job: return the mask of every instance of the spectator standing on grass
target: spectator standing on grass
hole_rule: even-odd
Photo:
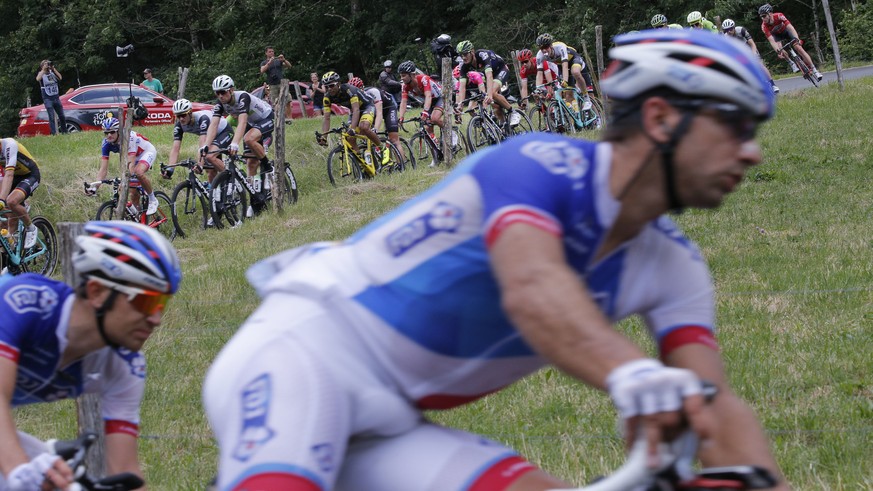
[[[389,94],[394,100],[395,104],[399,103],[401,93],[403,85],[399,80],[398,75],[394,73],[393,64],[392,60],[387,60],[383,62],[383,70],[379,76],[379,85],[381,89]]]
[[[150,89],[161,94],[164,94],[164,88],[160,80],[154,77],[150,68],[146,68],[143,73],[144,77],[143,83],[139,84],[143,87]]]
[[[779,473],[765,435],[752,409],[730,389],[715,331],[715,295],[710,273],[699,251],[667,214],[672,210],[717,208],[763,157],[755,136],[757,126],[774,115],[775,97],[754,53],[730,39],[694,30],[661,29],[618,37],[601,87],[613,105],[601,143],[539,132],[518,136],[465,160],[439,183],[340,242],[315,242],[256,263],[246,274],[263,301],[216,358],[203,384],[204,405],[219,446],[218,488],[225,490],[257,489],[363,491],[537,491],[568,486],[503,445],[480,436],[433,423],[421,411],[462,406],[503,388],[548,365],[608,394],[617,408],[628,443],[643,437],[651,450],[683,428],[685,420],[705,441],[698,454],[704,466],[757,465]],[[612,326],[634,314],[640,317],[658,348],[657,360]],[[720,391],[709,405],[702,398],[702,379],[714,383]]]
[[[67,133],[65,116],[62,104],[59,98],[59,81],[62,80],[62,76],[51,60],[43,60],[40,65],[40,69],[36,75],[36,80],[40,85],[42,98],[45,106],[49,123],[50,133],[53,135],[57,134],[58,129],[56,126],[55,113],[59,121],[61,133]]]
[[[323,116],[323,101],[325,94],[325,88],[316,72],[312,72],[310,75],[310,95],[313,106],[313,116]]]
[[[266,46],[265,53],[266,58],[260,63],[260,73],[265,74],[266,78],[266,82],[269,87],[269,99],[272,105],[274,105],[279,95],[281,81],[284,77],[284,68],[291,68],[291,63],[285,58],[283,54],[276,56],[273,46]]]

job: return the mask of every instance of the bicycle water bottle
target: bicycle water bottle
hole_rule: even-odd
[[[253,181],[252,184],[254,189],[256,193],[261,191],[261,179],[259,174],[253,177]]]
[[[127,212],[134,216],[137,214],[137,210],[129,200],[126,205]]]

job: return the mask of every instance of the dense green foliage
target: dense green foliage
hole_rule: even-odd
[[[393,0],[364,4],[358,0],[326,0],[319,2],[296,2],[288,0],[185,0],[108,0],[97,2],[82,0],[33,0],[25,2],[0,2],[0,58],[3,68],[0,72],[0,133],[13,134],[18,111],[29,97],[34,105],[42,102],[34,78],[41,59],[53,59],[64,77],[62,91],[82,84],[128,80],[128,69],[139,82],[143,68],[152,67],[170,95],[177,93],[177,67],[191,67],[186,94],[193,99],[209,100],[211,79],[221,72],[231,75],[240,87],[252,87],[263,82],[258,67],[267,44],[273,45],[295,65],[286,74],[293,79],[307,79],[311,71],[355,72],[370,80],[377,76],[383,59],[429,61],[428,42],[441,33],[449,33],[455,42],[464,38],[502,54],[532,43],[539,32],[549,31],[580,49],[584,39],[593,58],[595,25],[601,25],[606,40],[618,33],[647,28],[652,15],[663,12],[672,22],[683,23],[688,12],[698,9],[711,19],[730,17],[750,29],[760,46],[765,46],[755,11],[763,0],[715,0],[710,4],[684,0],[662,0],[650,3],[625,0],[542,0],[535,10],[527,0],[464,2],[409,2]],[[831,5],[840,33],[852,41],[846,56],[870,58],[865,3],[852,14],[859,1],[834,0]],[[819,0],[773,3],[777,10],[785,12],[805,39],[817,32],[823,53],[829,53],[829,41]],[[128,59],[115,58],[115,45],[135,44],[136,52]],[[839,24],[846,10],[846,24]]]

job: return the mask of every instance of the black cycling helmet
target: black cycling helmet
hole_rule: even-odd
[[[414,62],[408,60],[401,63],[398,67],[398,72],[402,74],[403,73],[415,73],[416,69]]]
[[[548,33],[545,33],[538,36],[536,40],[536,43],[539,48],[549,47],[555,41],[552,35]]]
[[[773,12],[773,7],[768,3],[759,7],[758,11],[758,15],[761,16],[767,14],[769,14]]]

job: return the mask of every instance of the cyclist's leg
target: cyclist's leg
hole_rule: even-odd
[[[803,47],[799,43],[794,46],[795,49],[805,62],[813,71],[817,71],[817,69],[812,61],[811,57]]]
[[[444,108],[444,97],[440,97],[432,100],[432,105],[430,117],[430,121],[435,125],[441,128],[444,128],[443,116]]]
[[[8,228],[11,234],[16,232],[18,225],[18,219],[23,219],[25,226],[29,227],[32,223],[24,202],[38,187],[40,183],[40,176],[36,172],[31,175],[14,177],[11,190],[6,199],[6,203],[12,213],[10,214]]]
[[[244,143],[251,151],[255,155],[259,158],[264,158],[266,155],[262,142],[263,137],[262,132],[258,127],[250,126],[243,137]]]
[[[344,465],[337,483],[337,491],[426,491],[436,489],[443,491],[538,491],[558,487],[570,487],[565,483],[550,476],[526,461],[511,449],[477,435],[429,423],[423,421],[413,429],[396,436],[355,440],[350,444]]]
[[[401,144],[399,133],[399,124],[396,107],[387,107],[383,109],[383,120],[385,125],[385,129],[388,135],[388,139],[395,145],[404,160],[408,158],[405,154],[404,145]]]
[[[294,491],[331,490],[341,465],[350,433],[351,417],[350,400],[331,365],[313,354],[295,335],[312,327],[319,330],[330,317],[311,302],[288,295],[273,295],[268,297],[225,347],[208,371],[203,388],[204,406],[219,447],[218,489],[280,489]],[[288,311],[294,311],[294,320],[289,322]],[[285,328],[289,325],[298,326],[297,332]]]
[[[156,157],[156,152],[147,151],[139,155],[137,160],[134,165],[130,167],[131,175],[135,176],[141,183],[145,192],[151,196],[153,195],[153,188],[151,182],[145,174],[152,166]]]
[[[381,141],[372,127],[375,117],[375,107],[371,104],[367,104],[361,111],[361,119],[360,117],[358,128],[362,134],[368,138],[376,148],[381,148]]]

